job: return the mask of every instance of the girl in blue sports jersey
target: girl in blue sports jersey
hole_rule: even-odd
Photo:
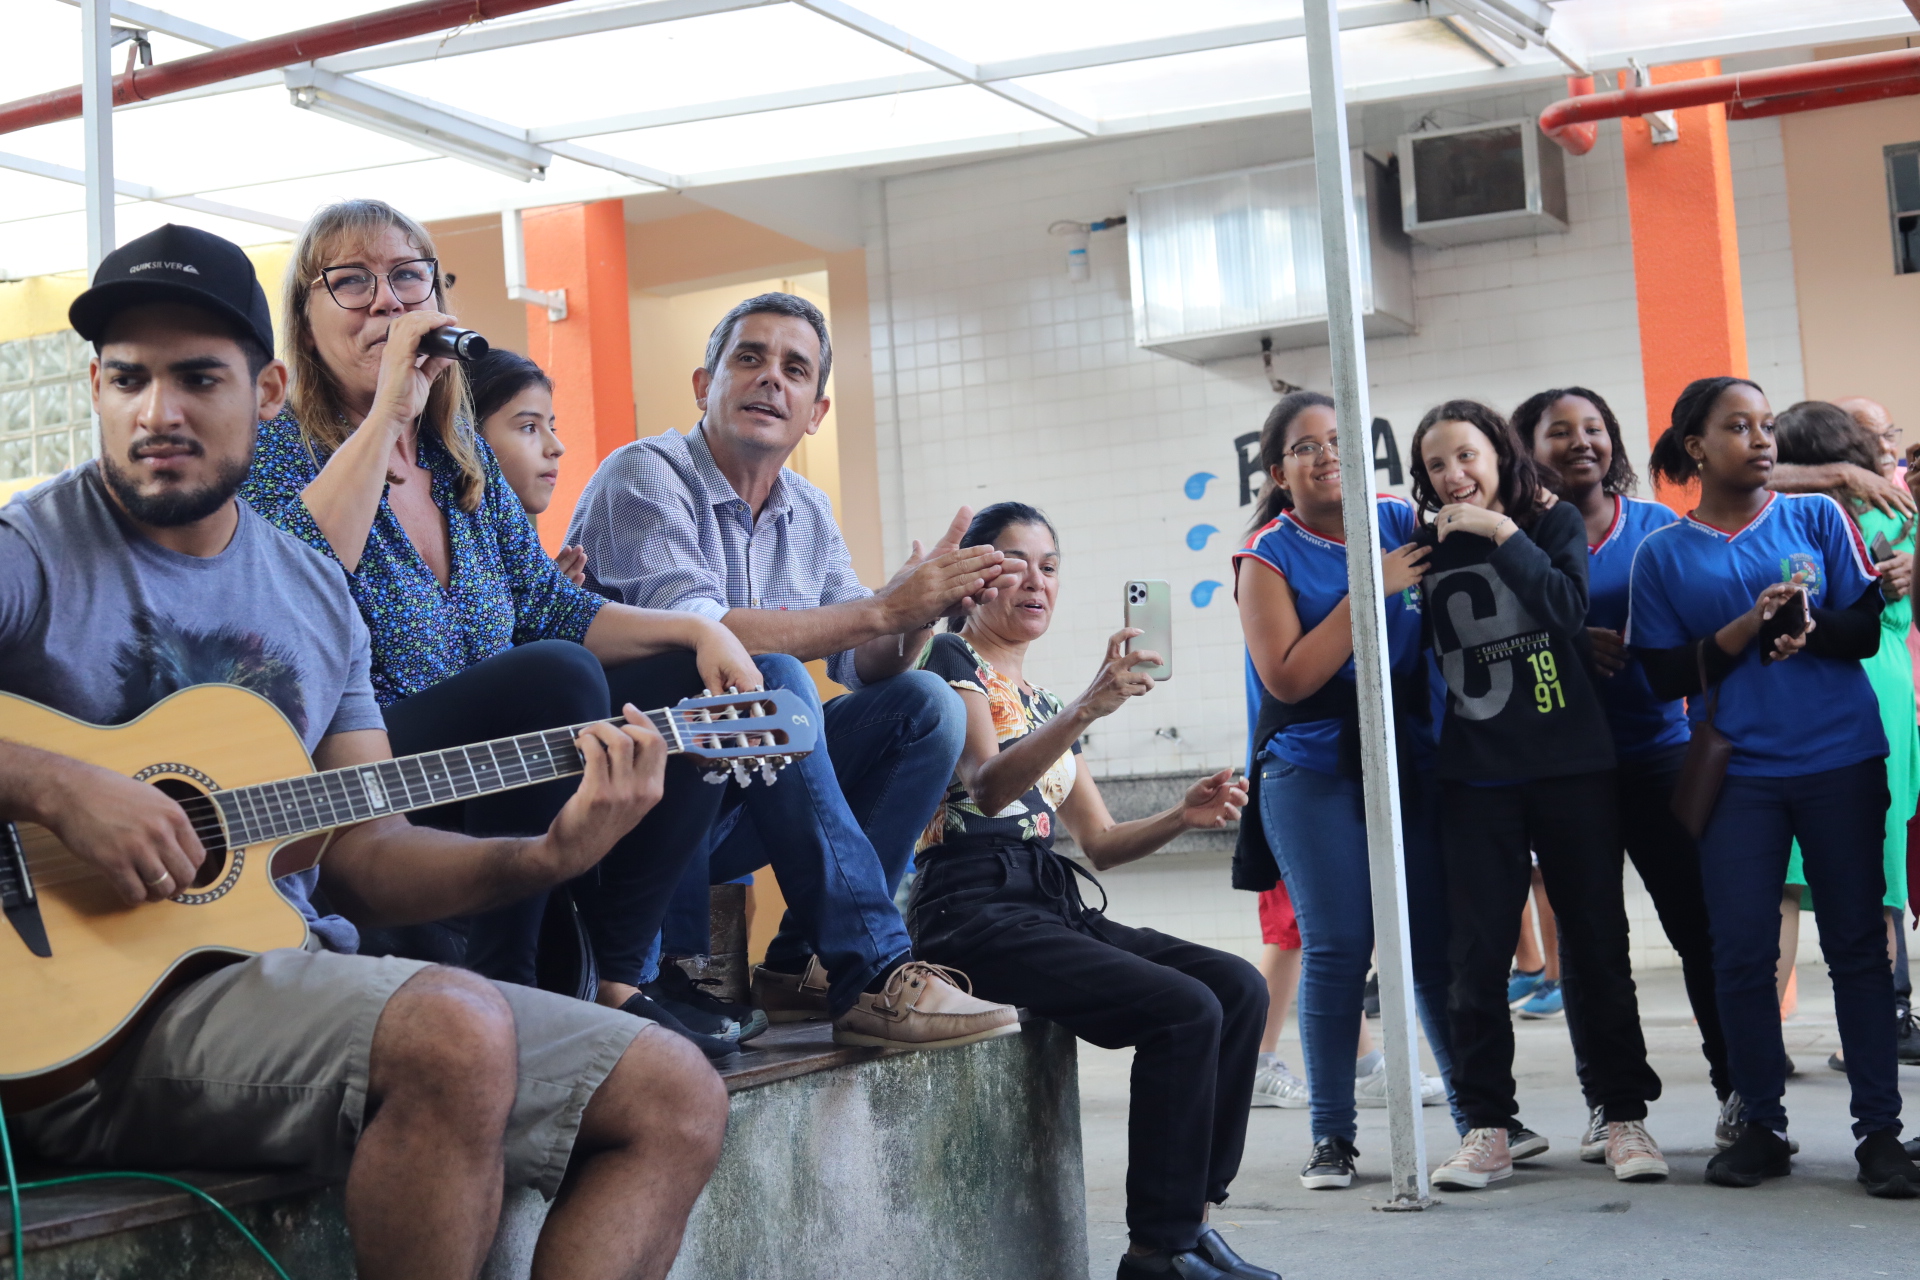
[[[1641,665],[1625,647],[1631,564],[1647,535],[1677,519],[1668,506],[1628,496],[1637,483],[1616,417],[1602,396],[1579,386],[1541,392],[1522,403],[1512,414],[1511,424],[1561,498],[1583,516],[1588,553],[1587,635],[1594,686],[1612,731],[1617,760],[1616,791],[1620,837],[1655,906],[1665,934],[1680,957],[1686,991],[1701,1037],[1711,1082],[1722,1105],[1715,1141],[1723,1149],[1737,1137],[1738,1099],[1732,1091],[1714,989],[1712,944],[1695,840],[1671,813],[1671,798],[1690,736],[1682,701],[1655,696]],[[1602,1106],[1589,1088],[1590,1125],[1579,1154],[1589,1163],[1604,1160],[1607,1131]],[[1589,1073],[1581,1046],[1585,1029],[1576,1012],[1569,1012],[1569,1029],[1584,1087]]]
[[[1244,814],[1236,885],[1257,890],[1284,878],[1298,918],[1304,952],[1298,1006],[1314,1145],[1300,1177],[1307,1188],[1348,1187],[1356,1158],[1355,1053],[1362,1022],[1362,996],[1374,944],[1369,870],[1360,772],[1352,627],[1333,400],[1317,393],[1296,392],[1276,404],[1262,431],[1262,458],[1270,479],[1249,544],[1235,556],[1236,594],[1251,662],[1264,692],[1256,740],[1257,799]],[[1443,885],[1433,823],[1431,730],[1417,593],[1427,551],[1405,544],[1415,526],[1413,507],[1399,498],[1378,499],[1384,589],[1401,770],[1403,839],[1416,1000],[1444,1078],[1448,1068],[1446,927]],[[1250,884],[1250,864],[1264,862],[1264,878]],[[1267,842],[1248,856],[1263,825]]]
[[[1512,1176],[1516,1091],[1507,982],[1535,857],[1556,913],[1566,1006],[1584,1030],[1586,1078],[1609,1129],[1602,1157],[1621,1181],[1664,1178],[1669,1168],[1643,1122],[1662,1086],[1647,1061],[1630,964],[1615,797],[1615,755],[1608,723],[1585,670],[1588,555],[1581,513],[1546,492],[1532,458],[1501,414],[1478,402],[1457,399],[1426,413],[1411,440],[1413,495],[1435,519],[1416,536],[1434,549],[1422,584],[1426,629],[1449,693],[1439,739],[1440,828],[1450,913],[1452,981],[1448,1008],[1455,1090],[1470,1127],[1459,1151],[1433,1172],[1435,1186],[1473,1190]]]
[[[1808,883],[1820,905],[1821,941],[1834,988],[1836,1016],[1849,1070],[1860,1180],[1874,1196],[1920,1195],[1920,1175],[1901,1148],[1891,969],[1881,912],[1887,745],[1874,692],[1860,663],[1878,650],[1883,598],[1859,533],[1831,497],[1768,492],[1775,455],[1773,414],[1759,386],[1743,378],[1696,380],[1683,391],[1651,458],[1655,471],[1676,484],[1699,481],[1700,502],[1686,518],[1647,535],[1632,565],[1629,643],[1659,698],[1687,697],[1697,733],[1711,706],[1714,725],[1733,745],[1726,776],[1698,845],[1714,948],[1717,993],[1733,1085],[1743,1102],[1740,1136],[1708,1163],[1708,1181],[1745,1188],[1791,1172],[1784,1091],[1785,1057],[1774,987],[1780,903],[1791,843],[1799,838]],[[1763,628],[1798,595],[1808,610],[1803,629],[1762,641]],[[1717,697],[1701,696],[1702,675]]]

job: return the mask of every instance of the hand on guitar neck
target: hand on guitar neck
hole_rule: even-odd
[[[434,850],[431,875],[442,881],[451,914],[473,901],[486,902],[558,883],[588,870],[657,804],[662,794],[667,746],[646,715],[629,704],[624,725],[593,723],[574,738],[585,765],[579,787],[545,834],[524,841],[471,841],[413,826],[402,816],[380,818],[332,833],[331,846],[348,860],[369,838],[392,857],[393,841],[460,846]],[[155,787],[82,760],[0,740],[0,813],[48,827],[72,853],[101,872],[128,905],[169,900],[192,884],[206,856],[182,805]],[[315,761],[324,769],[374,762],[391,757],[384,732],[362,731],[322,740]],[[287,848],[275,863],[276,875],[311,866],[328,837],[314,837]],[[373,916],[412,915],[418,912],[380,901],[385,894],[349,893],[368,899]],[[511,887],[494,883],[501,878],[497,845],[512,844]],[[416,881],[390,865],[382,881]],[[442,860],[461,851],[482,855],[474,862]]]

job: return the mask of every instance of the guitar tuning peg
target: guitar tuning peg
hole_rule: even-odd
[[[744,764],[738,760],[734,760],[732,767],[734,780],[742,789],[751,786],[751,775]]]
[[[728,776],[725,771],[703,771],[701,775],[702,780],[709,784],[724,784],[727,780]]]
[[[771,761],[763,761],[759,768],[759,774],[764,784],[770,787],[777,781],[776,771]]]

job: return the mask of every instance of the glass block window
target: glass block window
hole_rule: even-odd
[[[1896,274],[1920,273],[1920,142],[1889,146],[1884,148]]]
[[[87,374],[92,347],[70,330],[0,343],[0,480],[52,475],[92,456],[94,448]]]

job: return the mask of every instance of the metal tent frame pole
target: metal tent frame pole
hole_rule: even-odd
[[[83,81],[82,85],[85,185],[89,275],[96,271],[105,255],[115,249],[114,210],[115,194],[112,139],[112,33],[110,0],[82,0]]]
[[[1421,1078],[1410,958],[1397,761],[1393,724],[1384,600],[1380,588],[1380,537],[1374,492],[1366,359],[1360,311],[1361,279],[1355,244],[1353,186],[1339,38],[1338,0],[1308,0],[1304,7],[1315,162],[1327,301],[1332,376],[1341,459],[1342,506],[1351,596],[1367,840],[1388,1091],[1392,1194],[1388,1210],[1418,1210],[1431,1203],[1419,1091]]]

